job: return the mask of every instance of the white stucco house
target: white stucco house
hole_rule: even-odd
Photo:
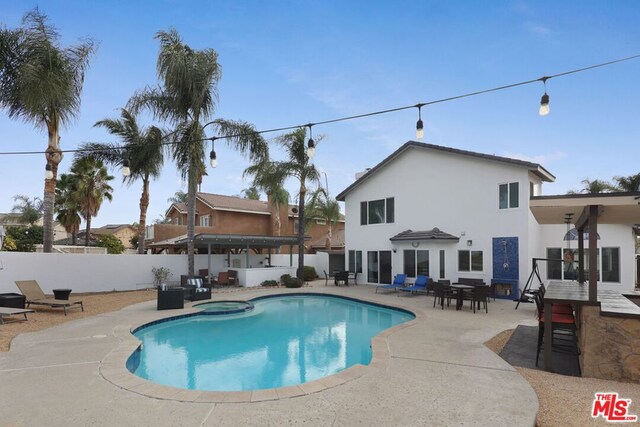
[[[440,279],[477,278],[496,285],[498,294],[510,299],[519,296],[531,272],[532,258],[561,258],[578,249],[575,232],[567,233],[567,225],[539,225],[529,208],[530,196],[542,196],[543,183],[555,181],[555,177],[541,165],[531,162],[409,141],[374,167],[357,176],[356,181],[338,195],[337,199],[345,202],[346,229],[344,233],[348,270],[359,272],[358,282],[371,284],[390,283],[395,274],[406,273],[410,278],[423,273],[436,280]],[[603,225],[598,228],[599,271],[602,286],[618,289],[634,289],[635,239],[631,225]],[[575,280],[572,264],[540,262],[539,266],[542,279]]]

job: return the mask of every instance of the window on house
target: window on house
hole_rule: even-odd
[[[404,250],[404,273],[409,277],[416,277],[416,250]]]
[[[324,219],[316,219],[315,221],[317,225],[326,225],[326,220]]]
[[[378,251],[367,251],[368,259],[368,277],[367,279],[369,283],[378,283]]]
[[[200,226],[205,227],[209,227],[210,225],[210,215],[200,216]]]
[[[444,279],[445,277],[445,252],[444,250],[440,250],[439,268],[440,278],[440,279]]]
[[[503,209],[518,208],[519,206],[519,184],[520,183],[516,182],[511,183],[499,184],[499,209]]]
[[[417,275],[424,275],[429,276],[429,250],[417,250],[416,253],[417,262],[416,263],[416,271]]]
[[[299,221],[296,217],[296,219],[294,219],[294,234],[297,234],[298,233],[299,225]]]
[[[362,251],[349,250],[349,254],[348,267],[349,271],[353,273],[353,272],[362,273]]]
[[[547,261],[547,280],[562,280],[562,261]],[[547,248],[547,259],[562,260],[562,252],[560,248]]]
[[[361,206],[360,219],[361,225],[391,223],[393,223],[395,219],[395,215],[394,198],[388,198],[379,200],[365,201],[361,202]]]
[[[535,194],[534,187],[534,183],[530,181],[529,184],[529,196],[530,198],[534,196]]]
[[[483,271],[483,251],[458,250],[458,270],[462,272],[465,271]]]
[[[602,247],[602,280],[605,282],[613,282],[620,283],[620,265],[619,248],[609,247]]]

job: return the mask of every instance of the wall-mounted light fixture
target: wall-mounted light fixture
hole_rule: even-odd
[[[472,246],[472,240],[467,240],[467,246]]]

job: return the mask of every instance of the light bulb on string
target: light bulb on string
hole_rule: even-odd
[[[128,159],[125,159],[123,162],[122,169],[121,167],[121,172],[124,177],[128,177],[131,175],[130,164]]]
[[[307,155],[311,160],[315,155],[315,143],[312,136],[312,125],[308,125],[310,134],[310,137],[308,141]]]
[[[423,105],[424,104],[420,104],[417,106],[419,113],[419,118],[416,124],[416,138],[420,140],[423,139],[424,135],[424,127],[423,122],[421,118],[421,109]]]
[[[48,162],[45,167],[45,179],[49,180],[53,179],[54,175],[50,164]]]
[[[214,142],[216,138],[214,137],[212,138],[211,139],[212,145],[212,149],[210,153],[210,165],[212,168],[216,168],[217,166],[217,158],[216,153],[214,147]]]
[[[544,85],[545,91],[541,98],[539,113],[540,116],[544,116],[548,115],[550,111],[549,102],[549,95],[547,94],[546,87],[546,83],[547,77],[544,77],[540,80],[542,80]]]

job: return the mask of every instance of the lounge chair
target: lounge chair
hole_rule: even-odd
[[[63,308],[65,316],[67,315],[67,308],[77,308],[74,306],[79,306],[84,311],[83,305],[82,301],[60,300],[47,297],[42,290],[36,280],[28,280],[26,281],[15,281],[17,286],[26,299],[27,309],[31,304],[36,305],[42,305],[54,308]]]
[[[0,324],[4,324],[4,318],[9,316],[16,315],[20,315],[20,314],[24,315],[24,321],[28,320],[27,317],[27,313],[33,313],[34,311],[35,310],[19,308],[5,307],[0,307]]]
[[[405,285],[406,278],[406,274],[397,274],[394,279],[393,283],[391,284],[384,285],[378,286],[376,288],[376,293],[378,293],[378,290],[396,290],[404,287]]]
[[[427,294],[427,284],[431,279],[427,276],[422,275],[418,275],[413,285],[411,286],[398,288],[398,295],[399,297],[401,292],[408,292],[410,296],[411,294],[416,293],[422,292]]]

